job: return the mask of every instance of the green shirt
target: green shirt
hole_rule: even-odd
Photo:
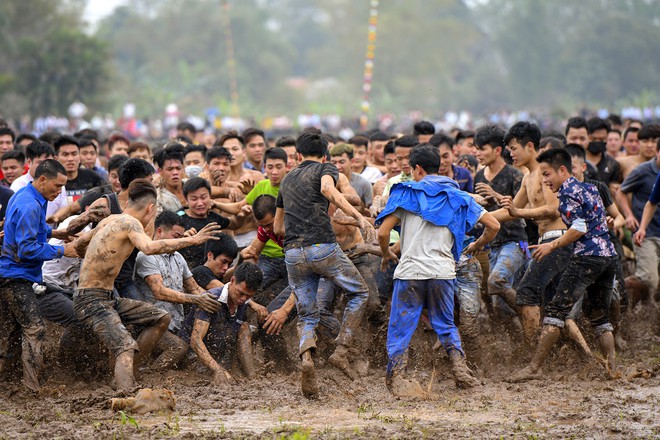
[[[269,194],[276,198],[277,198],[279,191],[279,187],[273,187],[269,179],[264,179],[256,184],[246,197],[246,202],[250,205],[252,205],[257,197],[264,194]],[[278,244],[269,239],[266,243],[262,252],[262,255],[272,258],[283,258],[284,256],[282,249]]]

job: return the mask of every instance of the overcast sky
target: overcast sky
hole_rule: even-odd
[[[112,13],[113,10],[118,6],[126,3],[127,0],[87,0],[87,7],[84,15],[85,19],[89,21],[93,25],[100,19]]]

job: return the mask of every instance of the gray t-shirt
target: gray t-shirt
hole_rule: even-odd
[[[167,288],[180,292],[184,291],[183,281],[188,278],[193,277],[185,260],[180,253],[176,252],[171,254],[149,255],[139,252],[136,261],[136,279],[140,286],[146,300],[171,314],[171,321],[168,329],[176,334],[180,329],[183,323],[184,317],[183,305],[178,303],[173,303],[165,301],[158,301],[154,298],[153,294],[144,280],[147,276],[154,275],[161,275],[163,280],[163,285]]]
[[[350,184],[356,192],[366,207],[368,207],[372,204],[373,196],[372,185],[366,178],[361,175],[356,173],[351,174]]]

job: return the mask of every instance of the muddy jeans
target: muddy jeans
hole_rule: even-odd
[[[573,246],[571,245],[556,249],[540,261],[532,259],[517,289],[516,298],[516,304],[526,306],[538,306],[547,304],[552,298],[552,294],[546,296],[546,290],[553,293],[555,290],[551,284],[560,281],[556,277],[564,271],[572,256]],[[542,240],[540,244],[547,243],[555,240],[556,238]]]
[[[20,326],[22,337],[22,358],[24,382],[27,387],[35,391],[39,389],[39,373],[43,366],[43,356],[42,349],[45,338],[45,326],[38,309],[38,305],[35,293],[32,287],[33,282],[23,279],[8,279],[0,278],[0,305],[7,313],[2,314],[4,319],[0,323],[0,357],[4,363],[6,359],[11,341],[10,335]]]
[[[613,331],[613,327],[609,321],[609,308],[613,287],[617,257],[605,257],[574,255],[567,266],[557,287],[556,293],[545,309],[544,325],[552,325],[560,328],[564,328],[564,323],[576,303],[582,298],[584,315],[589,318],[597,336],[606,331]]]
[[[78,319],[92,330],[112,353],[116,357],[125,352],[131,350],[138,351],[139,347],[125,326],[134,325],[152,326],[169,313],[147,302],[123,298],[115,298],[112,291],[100,289],[78,289],[74,298],[74,310]]]
[[[315,335],[320,318],[319,307],[317,303],[317,294],[320,278],[326,278],[345,291],[348,300],[344,312],[342,324],[336,341],[338,345],[349,345],[362,319],[368,299],[369,290],[358,270],[343,252],[337,243],[323,243],[300,248],[289,249],[285,251],[285,258],[290,285],[295,292],[297,309],[299,318],[298,329],[300,340],[299,351],[300,355],[310,348],[316,348]]]
[[[453,349],[463,353],[460,336],[457,328],[454,323],[454,302],[455,280],[439,280],[435,279],[423,280],[395,280],[387,339],[387,347],[388,357],[387,374],[390,376],[403,365],[405,352],[416,329],[423,307],[427,308],[430,322],[444,348],[448,352]]]
[[[489,259],[490,261],[490,273],[488,279],[488,293],[491,295],[501,295],[507,290],[512,288],[515,274],[524,263],[526,257],[518,242],[508,242],[499,247],[491,247]]]
[[[466,261],[460,261],[456,266],[456,281],[454,294],[459,307],[460,331],[466,346],[470,345],[469,350],[479,349],[477,341],[479,334],[478,316],[480,311],[480,297],[482,278],[482,273],[480,264],[475,258],[471,258]]]

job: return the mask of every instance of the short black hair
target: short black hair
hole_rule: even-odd
[[[226,158],[230,163],[233,158],[231,154],[227,148],[220,146],[216,146],[206,151],[206,162],[209,163],[214,159],[218,158]]]
[[[622,139],[624,142],[629,133],[639,133],[640,129],[636,127],[634,127],[628,126],[624,131],[622,135]]]
[[[161,170],[164,166],[165,162],[169,160],[178,162],[183,166],[184,158],[183,154],[184,150],[184,146],[180,143],[176,142],[170,142],[161,149],[154,153],[153,160]]]
[[[74,137],[79,138],[85,137],[95,139],[93,140],[99,141],[99,135],[98,131],[95,130],[90,128],[84,128],[74,133]]]
[[[129,158],[118,170],[120,184],[122,189],[129,189],[131,182],[137,179],[144,179],[154,174],[155,171],[152,165],[143,159],[135,158]]]
[[[276,211],[276,201],[275,197],[269,194],[262,194],[255,199],[252,205],[253,213],[257,220],[261,220],[266,217],[266,215],[270,214],[274,216]]]
[[[611,114],[608,115],[606,119],[610,122],[611,125],[616,125],[620,126],[623,125],[623,121],[620,115],[611,113]]]
[[[189,194],[201,188],[206,188],[211,194],[211,186],[208,180],[200,177],[192,177],[194,178],[189,178],[183,186],[183,194],[186,199]]]
[[[471,137],[474,138],[476,134],[474,131],[470,130],[459,130],[459,131],[456,136],[456,141],[457,143],[462,141]]]
[[[67,176],[66,170],[62,164],[58,161],[54,159],[47,159],[40,163],[35,172],[34,178],[37,179],[43,175],[48,179],[52,179],[57,178],[57,176],[61,174]]]
[[[246,145],[250,140],[251,138],[256,136],[260,136],[265,140],[266,139],[265,134],[263,131],[257,128],[253,127],[249,127],[243,131],[242,136],[245,141]]]
[[[0,136],[5,135],[10,135],[12,140],[12,143],[15,142],[16,138],[15,132],[10,128],[8,127],[0,127]]]
[[[384,156],[391,154],[395,154],[395,145],[394,141],[388,141],[384,148],[383,152]]]
[[[200,152],[205,159],[207,152],[208,148],[204,145],[196,144],[191,144],[186,146],[183,153],[184,157],[193,152]]]
[[[611,130],[611,125],[608,120],[597,117],[591,117],[587,122],[587,128],[588,134],[592,134],[596,131],[604,129],[609,133]]]
[[[544,148],[549,144],[551,149],[552,148],[564,148],[565,146],[564,142],[560,139],[556,137],[552,136],[546,136],[541,139],[539,143],[539,148]]]
[[[586,162],[586,153],[584,149],[584,148],[577,144],[569,144],[564,147],[564,150],[568,152],[568,154],[572,157],[577,157],[581,159],[585,162]]]
[[[245,281],[246,287],[249,291],[257,291],[260,287],[262,283],[263,277],[262,271],[256,264],[248,262],[244,262],[236,267],[233,276],[237,284]]]
[[[368,147],[369,142],[369,138],[363,135],[356,135],[352,137],[346,142],[348,143],[355,146],[359,146]]]
[[[26,163],[25,162],[25,155],[22,151],[18,150],[11,150],[4,153],[1,158],[2,161],[13,159],[22,164]]]
[[[286,151],[279,147],[273,147],[265,152],[264,159],[264,164],[268,159],[275,160],[281,160],[286,164],[288,160],[288,157]]]
[[[328,143],[320,134],[312,133],[303,133],[296,139],[296,150],[304,157],[311,157],[322,158],[328,154]]]
[[[414,147],[411,152],[409,161],[410,165],[413,169],[418,165],[428,174],[438,174],[440,163],[440,155],[437,147],[429,144],[422,144]]]
[[[154,225],[155,229],[160,227],[170,229],[175,226],[183,226],[183,220],[181,216],[174,212],[169,210],[165,210],[156,216]]]
[[[191,131],[194,135],[197,131],[196,127],[191,123],[185,121],[183,122],[178,123],[176,127],[177,131]]]
[[[280,148],[293,146],[294,148],[296,143],[296,142],[294,138],[289,136],[283,136],[276,141],[275,146]]]
[[[37,140],[37,137],[34,135],[30,133],[21,133],[16,137],[15,142],[16,144],[20,144],[23,140],[28,139],[33,142]]]
[[[444,144],[451,148],[455,145],[454,139],[450,136],[444,133],[435,133],[429,140],[429,144],[430,144],[437,148]]]
[[[238,253],[238,246],[233,237],[225,233],[220,233],[217,240],[211,240],[206,243],[204,248],[205,250],[205,256],[210,252],[214,259],[221,255],[229,256],[233,260],[237,257]]]
[[[129,203],[134,203],[141,204],[144,202],[153,200],[155,202],[157,199],[157,191],[155,187],[151,181],[147,179],[136,179],[131,182],[128,188],[128,195]]]
[[[474,137],[475,146],[479,149],[483,149],[484,145],[489,145],[494,149],[500,146],[501,150],[500,154],[503,154],[504,150],[504,140],[505,132],[500,126],[492,124],[490,125],[483,126],[476,130]]]
[[[75,145],[79,150],[80,146],[79,141],[75,137],[67,135],[62,135],[56,138],[53,145],[57,156],[58,155],[62,146],[69,145]]]
[[[392,138],[386,133],[382,131],[374,131],[369,137],[369,141],[373,142],[374,141],[388,141]]]
[[[435,134],[435,127],[431,122],[422,120],[415,123],[413,127],[413,133],[415,136],[424,135],[431,135]]]
[[[640,141],[649,139],[653,139],[660,138],[660,124],[647,124],[640,129],[638,133],[638,138]]]
[[[565,149],[551,149],[544,152],[540,154],[537,158],[537,162],[542,163],[546,163],[552,168],[556,171],[560,169],[561,166],[563,166],[567,169],[568,173],[572,174],[572,162],[570,154]]]
[[[79,149],[90,146],[90,145],[95,149],[93,150],[98,151],[96,143],[94,138],[87,136],[82,136],[78,138],[78,141]]]
[[[226,141],[233,139],[237,139],[243,148],[245,147],[245,141],[243,137],[239,135],[236,131],[232,130],[231,130],[226,133],[220,136],[220,137],[214,144],[214,146],[223,146]]]
[[[114,155],[108,160],[107,169],[109,172],[115,170],[117,170],[129,160],[129,157],[122,155]]]
[[[37,140],[26,146],[26,158],[32,160],[39,157],[44,156],[55,156],[55,151],[51,145],[45,141]]]
[[[507,145],[514,140],[518,141],[523,147],[528,143],[532,143],[535,150],[538,151],[540,146],[541,134],[541,130],[536,124],[525,121],[519,121],[512,126],[505,134],[503,144]]]
[[[419,145],[419,143],[416,137],[411,135],[404,135],[395,140],[394,139],[395,148],[399,147],[410,148],[415,147],[413,146]]]
[[[564,133],[566,136],[571,128],[578,129],[585,128],[588,132],[588,128],[587,123],[585,119],[581,117],[573,117],[569,119],[568,120],[565,129]]]

